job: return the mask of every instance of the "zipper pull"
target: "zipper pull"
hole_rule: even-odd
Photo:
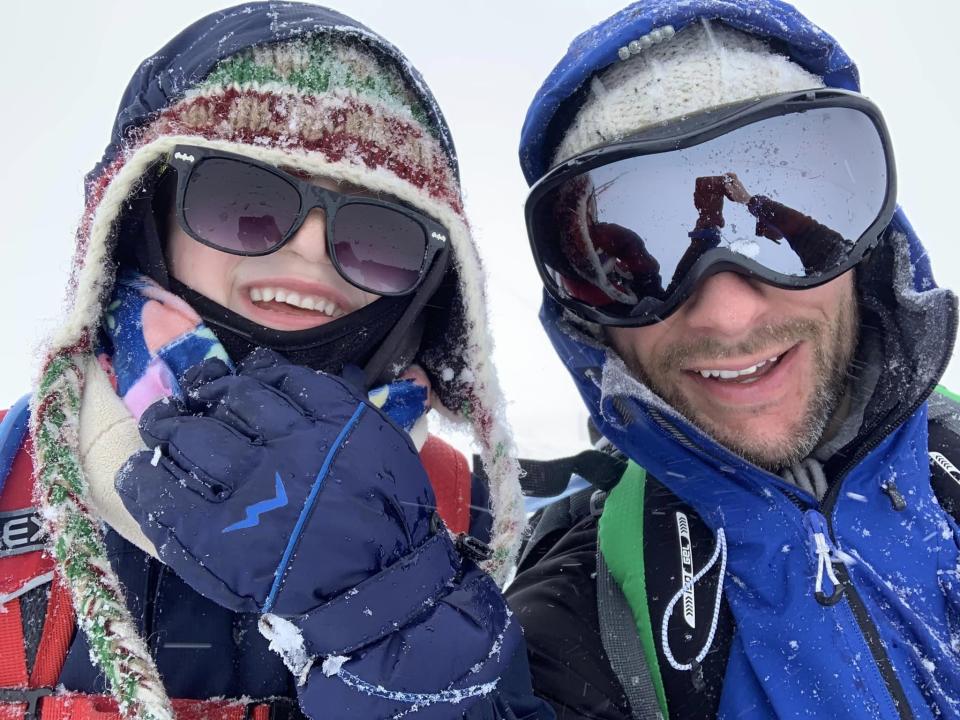
[[[834,572],[832,566],[833,562],[834,548],[829,536],[829,529],[825,517],[816,510],[808,510],[804,515],[804,524],[808,531],[808,539],[813,555],[817,562],[817,571],[814,590],[814,596],[821,605],[832,606],[841,600],[844,588]],[[831,594],[827,595],[823,590],[823,580],[825,574],[832,584]]]
[[[881,488],[884,493],[888,495],[895,511],[899,512],[905,510],[907,506],[906,499],[897,487],[894,478],[890,477],[881,484]]]

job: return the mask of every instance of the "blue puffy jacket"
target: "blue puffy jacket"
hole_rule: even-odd
[[[861,355],[879,374],[858,436],[824,466],[831,488],[822,502],[718,445],[627,374],[621,362],[565,320],[563,310],[546,296],[541,317],[555,348],[567,366],[601,434],[697,512],[718,540],[725,537],[727,558],[723,592],[736,625],[725,673],[718,715],[733,718],[818,717],[902,718],[960,716],[960,666],[957,526],[937,502],[930,485],[926,401],[950,359],[957,323],[956,296],[934,284],[928,258],[902,211],[898,210],[878,249],[858,269],[858,294],[863,315]],[[857,68],[834,40],[785,3],[770,1],[639,2],[578,37],[537,94],[524,125],[519,157],[529,182],[543,175],[570,109],[565,103],[592,74],[616,61],[618,48],[656,28],[671,24],[676,31],[705,17],[775,42],[798,64],[825,79],[826,85],[858,90]],[[814,548],[817,533],[826,539],[839,587],[823,576],[823,594],[836,604],[819,603],[815,590],[820,560]]]

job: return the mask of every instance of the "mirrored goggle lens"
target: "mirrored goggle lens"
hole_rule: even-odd
[[[417,222],[398,211],[380,206],[357,202],[341,206],[336,212],[333,230],[333,242],[335,257],[343,275],[356,284],[370,291],[380,294],[400,293],[412,289],[418,281],[424,261],[427,242],[425,229]]]
[[[556,285],[553,291],[616,316],[635,317],[663,306],[694,264],[707,253],[751,260],[769,272],[811,283],[838,269],[883,209],[888,189],[887,159],[881,136],[869,116],[853,108],[833,107],[767,118],[689,148],[621,159],[572,177],[546,193],[534,207],[531,230],[542,267]]]
[[[203,159],[190,175],[183,201],[184,218],[191,231],[211,244],[229,252],[250,253],[265,253],[277,247],[292,227],[300,210],[300,195],[296,188],[284,179],[264,169],[236,160],[224,158]]]

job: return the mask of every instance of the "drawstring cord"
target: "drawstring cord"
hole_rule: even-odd
[[[817,532],[813,536],[815,544],[815,550],[818,560],[818,565],[815,583],[815,597],[821,605],[830,606],[836,604],[843,595],[843,586],[834,572],[832,565],[832,552],[823,533]],[[828,597],[823,591],[823,577],[825,573],[832,584],[832,593]]]
[[[812,550],[817,562],[817,568],[814,591],[815,598],[821,605],[831,606],[839,602],[843,595],[844,587],[835,573],[833,567],[833,558],[835,551],[830,542],[829,526],[825,517],[816,510],[809,510],[804,515],[804,524],[807,529],[813,545]],[[832,584],[830,596],[823,592],[825,574]]]
[[[661,625],[661,646],[665,657],[673,669],[680,671],[688,671],[701,663],[706,656],[713,642],[718,624],[727,556],[727,547],[723,528],[719,528],[717,532],[717,539],[713,554],[707,564],[695,575],[684,583],[680,589],[670,600],[664,613]],[[704,646],[691,663],[681,664],[675,658],[669,646],[668,629],[668,624],[674,608],[682,596],[686,593],[707,573],[712,569],[720,558],[720,569],[710,630]]]
[[[832,566],[831,551],[822,533],[815,533],[814,535],[816,556],[818,557],[818,567],[815,585],[815,592],[818,596],[823,594],[822,589],[824,572],[825,572],[835,588],[839,586],[840,582],[834,572]]]

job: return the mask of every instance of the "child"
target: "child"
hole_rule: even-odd
[[[29,438],[24,402],[9,411],[0,430],[0,510],[10,542],[0,548],[0,717],[277,718],[308,717],[459,717],[475,708],[481,717],[499,717],[496,683],[511,663],[527,683],[522,642],[491,578],[505,576],[522,524],[517,475],[489,356],[480,267],[462,210],[456,156],[444,119],[420,76],[393,46],[349,17],[308,4],[251,3],[201,18],[140,66],[125,92],[105,157],[89,175],[71,285],[72,310],[54,338],[29,405]],[[472,487],[463,457],[424,430],[430,398],[473,427],[489,480],[491,515],[485,512],[486,488]],[[437,664],[440,641],[456,661]]]

